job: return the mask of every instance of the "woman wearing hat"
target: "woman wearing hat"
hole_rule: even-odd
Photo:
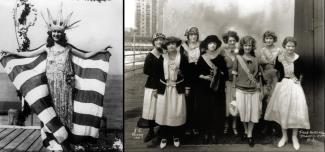
[[[200,46],[199,36],[199,31],[197,27],[192,27],[188,29],[187,29],[185,33],[185,35],[187,38],[187,40],[183,42],[180,48],[180,52],[184,54],[187,58],[189,63],[189,71],[190,75],[189,76],[191,91],[189,95],[186,99],[187,105],[187,118],[186,127],[186,134],[190,134],[193,132],[194,136],[198,134],[197,126],[198,122],[197,124],[198,119],[196,114],[197,110],[197,99],[198,101],[196,94],[197,82],[198,75],[197,77],[196,65],[201,53],[200,52],[199,44]]]
[[[165,42],[162,47],[167,50],[167,53],[163,55],[163,58],[160,58],[159,63],[158,73],[160,78],[158,88],[158,94],[157,101],[155,122],[160,125],[160,129],[158,134],[161,139],[160,148],[162,149],[166,147],[168,135],[171,135],[173,138],[173,142],[175,147],[180,147],[181,126],[185,124],[186,120],[186,109],[185,94],[187,95],[189,92],[189,88],[187,76],[188,70],[188,62],[186,57],[176,49],[181,45],[181,40],[175,37],[167,37]]]
[[[199,82],[198,80],[198,97],[200,101],[198,104],[198,115],[200,119],[199,126],[200,132],[203,136],[204,143],[216,143],[216,136],[222,133],[225,117],[225,81],[228,77],[228,73],[224,56],[218,54],[217,49],[221,46],[221,42],[222,43],[216,35],[210,35],[201,43],[200,47],[203,51],[203,53],[198,60],[197,66]]]
[[[163,52],[162,47],[161,49],[162,44],[165,39],[165,35],[161,33],[157,33],[153,35],[152,43],[154,47],[152,51],[148,53],[148,54],[145,59],[143,73],[149,76],[148,77],[145,86],[144,92],[143,107],[142,116],[138,121],[137,126],[140,128],[149,128],[148,135],[144,138],[144,142],[147,142],[151,140],[154,136],[154,130],[155,122],[154,120],[156,112],[157,89],[158,88],[159,78],[157,71],[159,68],[159,59],[160,59]]]

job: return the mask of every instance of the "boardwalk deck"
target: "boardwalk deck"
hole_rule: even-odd
[[[47,150],[43,147],[42,146],[42,141],[40,135],[40,131],[39,129],[19,128],[0,128],[0,151],[3,152],[20,152],[24,151],[33,152],[46,152]]]
[[[144,152],[148,151],[153,152],[161,152],[160,148],[147,148],[141,136],[136,137],[131,135],[133,134],[136,128],[136,124],[138,119],[141,115],[142,109],[142,103],[144,87],[146,76],[142,74],[136,73],[135,75],[131,74],[127,77],[125,77],[125,84],[124,91],[125,95],[124,112],[125,129],[124,127],[125,141],[125,152]],[[217,151],[228,152],[244,151],[257,152],[272,152],[276,151],[280,152],[294,151],[291,143],[288,144],[281,148],[276,148],[276,143],[278,139],[273,140],[273,142],[267,143],[263,143],[263,145],[261,141],[255,141],[262,144],[255,144],[254,148],[250,148],[247,144],[239,144],[234,141],[229,141],[229,139],[225,139],[230,142],[226,144],[204,145],[200,145],[188,144],[183,145],[179,148],[175,148],[171,145],[168,145],[164,151],[168,151],[169,152],[173,151],[190,152],[209,151],[213,152]],[[301,144],[300,151],[307,152],[324,152],[324,143],[316,141],[313,145],[312,142],[305,142]],[[141,130],[141,132],[137,131],[136,134],[146,136],[146,130]]]

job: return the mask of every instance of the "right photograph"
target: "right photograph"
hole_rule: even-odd
[[[176,1],[166,0],[126,0],[124,4],[124,139],[126,152],[184,151],[188,152],[211,151],[252,151],[256,152],[267,151],[306,151],[324,152],[325,133],[324,128],[324,25],[324,0],[285,0],[281,1],[269,0],[180,0]]]

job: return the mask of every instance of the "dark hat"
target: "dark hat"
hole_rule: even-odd
[[[167,46],[171,43],[176,43],[176,45],[177,47],[181,45],[182,42],[181,39],[178,38],[173,36],[169,36],[171,37],[167,37],[164,42],[162,46],[163,49],[167,50]]]
[[[199,31],[197,27],[191,27],[185,31],[185,36],[187,36],[191,34],[195,34],[199,35]]]
[[[222,43],[216,35],[210,35],[208,36],[201,42],[200,47],[202,49],[207,49],[208,44],[211,42],[215,42],[217,45],[217,50],[221,45]]]

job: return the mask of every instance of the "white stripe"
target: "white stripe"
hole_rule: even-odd
[[[73,127],[72,132],[74,135],[85,136],[90,136],[96,138],[100,137],[99,136],[99,130],[100,129],[89,126],[86,126],[75,124],[73,124]]]
[[[11,71],[12,71],[15,66],[24,65],[31,63],[39,57],[40,56],[36,56],[36,57],[27,58],[13,59],[9,61],[6,65],[5,70],[8,75]]]
[[[56,114],[53,108],[54,107],[50,107],[46,109],[44,109],[40,114],[39,112],[38,117],[44,124],[45,125],[51,120],[55,117],[56,117]]]
[[[43,84],[43,85],[38,86],[34,88],[27,93],[25,97],[25,99],[30,106],[35,102],[42,98],[47,96],[49,93],[47,84]]]
[[[86,114],[99,117],[101,118],[102,116],[103,111],[103,107],[97,105],[92,103],[85,103],[79,102],[74,100],[74,112],[82,114]]]
[[[66,140],[68,136],[68,132],[66,130],[64,126],[63,126],[55,132],[52,134],[55,136],[59,143],[61,143]]]
[[[108,73],[109,67],[109,62],[101,60],[84,59],[74,56],[73,56],[72,60],[74,61],[72,62],[83,68],[94,68],[99,69],[107,73]]]
[[[16,88],[20,90],[21,85],[22,85],[29,79],[35,76],[45,72],[46,66],[46,61],[43,61],[40,63],[34,68],[33,69],[24,71],[17,75],[13,82],[13,83],[16,87]]]
[[[103,82],[96,79],[85,79],[78,77],[80,76],[75,75],[75,88],[79,89],[80,90],[91,91],[95,91],[103,95],[104,95],[105,91],[105,83],[103,83]]]

